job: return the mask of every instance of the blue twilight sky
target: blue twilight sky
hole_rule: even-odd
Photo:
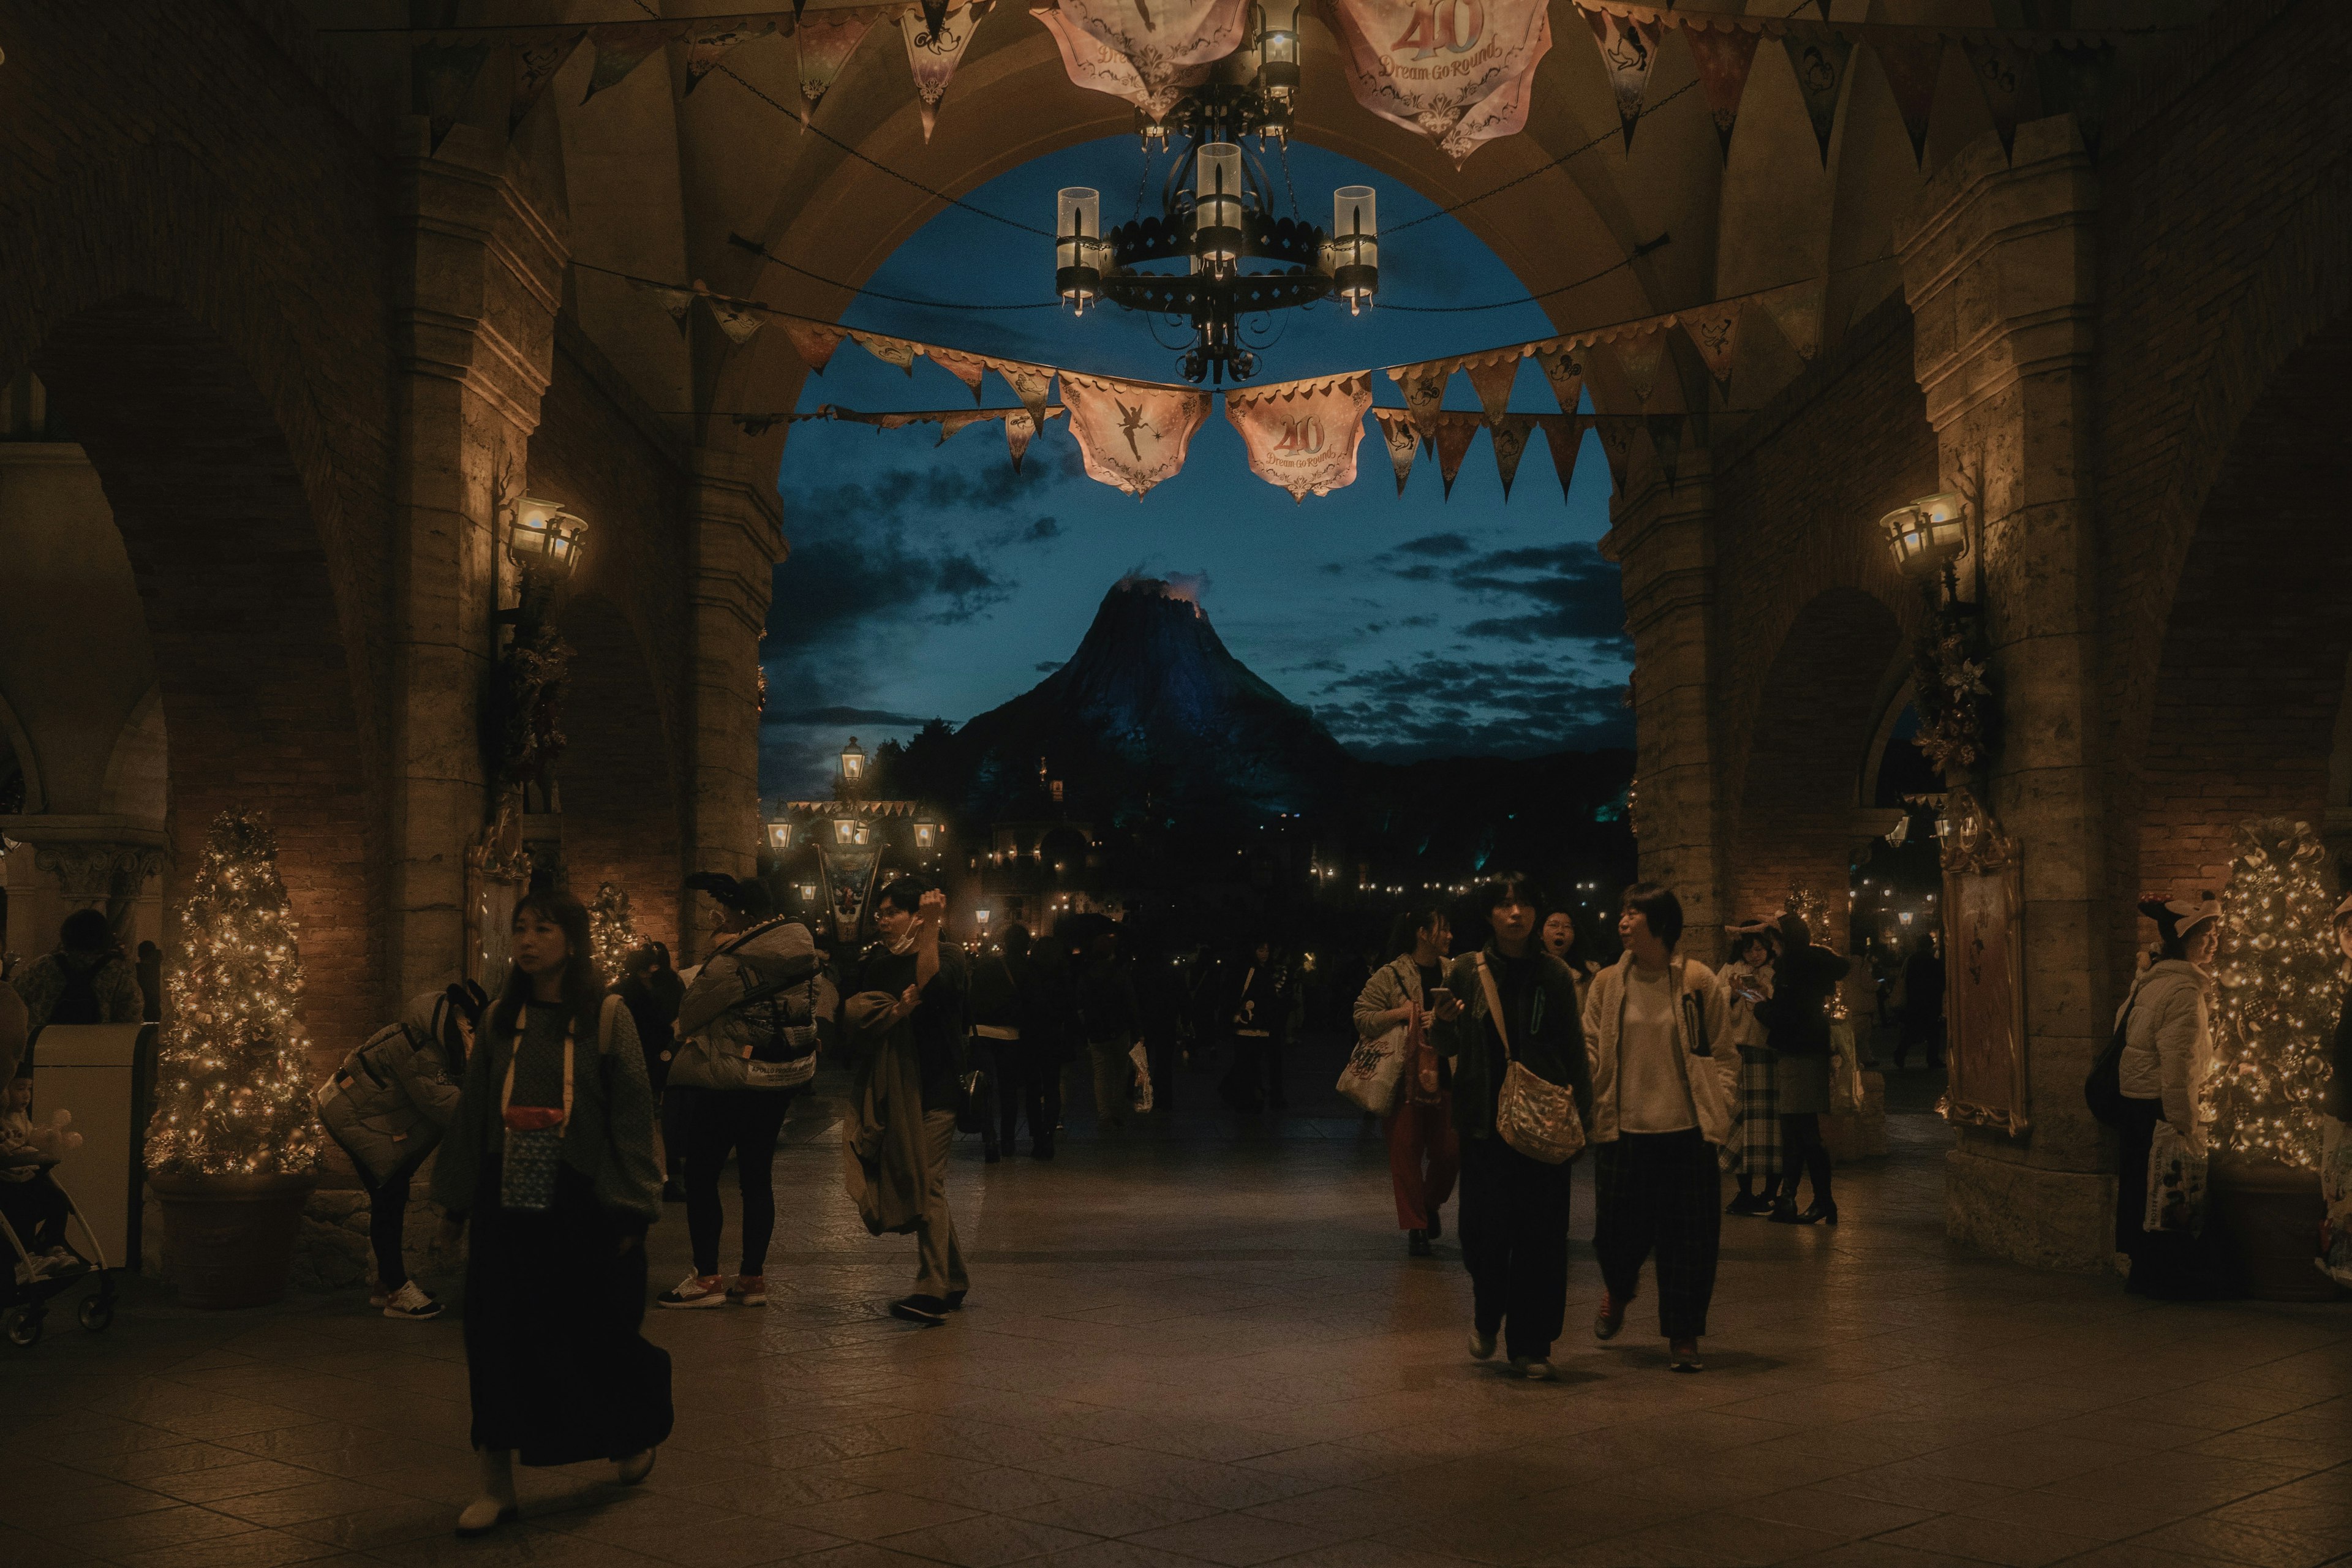
[[[1447,500],[1433,458],[1421,458],[1401,500],[1375,422],[1367,418],[1354,487],[1299,504],[1248,470],[1242,441],[1216,407],[1192,444],[1185,470],[1139,500],[1085,479],[1065,420],[1051,421],[1014,475],[998,424],[973,425],[936,448],[936,426],[890,431],[824,421],[793,426],[779,475],[792,557],[778,572],[764,656],[772,689],[762,738],[762,793],[797,795],[826,786],[832,754],[853,731],[868,748],[936,716],[959,723],[1025,690],[1073,652],[1109,586],[1129,573],[1201,577],[1204,610],[1236,657],[1320,719],[1356,755],[1394,760],[1631,743],[1621,695],[1629,667],[1617,571],[1592,548],[1605,530],[1610,476],[1596,438],[1587,437],[1566,499],[1542,437],[1531,441],[1506,506],[1486,435],[1478,436]],[[1328,302],[1276,321],[1256,381],[1272,382],[1423,359],[1546,335],[1549,323],[1534,304],[1447,314],[1392,309],[1525,300],[1518,279],[1451,217],[1400,227],[1434,209],[1423,196],[1339,155],[1297,144],[1286,160],[1302,216],[1328,226],[1331,190],[1360,182],[1379,188],[1382,307],[1356,319]],[[1051,299],[1052,241],[952,207],[928,224],[868,281],[868,289],[961,306],[940,310],[862,297],[843,320],[854,327],[1106,374],[1174,382],[1183,331],[1114,308],[1087,314],[971,308]],[[1169,161],[1119,137],[1044,157],[978,188],[970,203],[1051,232],[1059,186],[1101,189],[1106,226],[1133,217],[1139,182],[1151,212]],[[846,343],[800,400],[873,411],[971,406],[965,386],[925,359],[908,376]],[[1522,363],[1514,410],[1556,409],[1532,362]],[[762,297],[789,309],[785,275],[771,271]],[[1465,377],[1456,375],[1446,406],[1476,408]],[[1016,401],[992,374],[982,389],[991,407]],[[1401,407],[1395,384],[1375,374],[1375,402]],[[1288,209],[1280,161],[1269,162],[1279,212]]]

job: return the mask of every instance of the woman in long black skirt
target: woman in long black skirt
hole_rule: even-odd
[[[450,1246],[470,1222],[464,1314],[474,1444],[481,1465],[482,1492],[458,1517],[459,1535],[481,1534],[517,1515],[511,1462],[541,1467],[610,1458],[623,1484],[643,1480],[672,1425],[669,1356],[640,1337],[646,1291],[646,1228],[659,1216],[663,1175],[653,1152],[654,1107],[635,1026],[619,997],[605,997],[593,967],[587,911],[569,895],[551,891],[528,894],[513,912],[510,971],[501,997],[488,1009],[467,1072],[457,1123],[437,1156],[432,1194],[448,1213],[442,1237]]]

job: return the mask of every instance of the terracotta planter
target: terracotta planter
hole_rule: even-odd
[[[297,1175],[205,1176],[155,1176],[149,1180],[163,1212],[166,1269],[182,1304],[207,1310],[267,1305],[283,1297],[304,1207],[317,1183],[314,1173]]]
[[[2337,1294],[2335,1282],[2313,1265],[2325,1211],[2317,1173],[2276,1163],[2215,1160],[2209,1177],[2209,1228],[2215,1230],[2220,1261],[2247,1298],[2268,1300],[2329,1300]]]

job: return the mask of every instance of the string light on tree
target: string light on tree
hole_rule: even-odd
[[[157,1108],[148,1138],[147,1163],[152,1173],[185,1175],[295,1175],[313,1168],[319,1150],[309,1043],[300,1017],[302,980],[296,922],[276,862],[275,837],[259,816],[226,811],[214,820],[180,918],[180,941],[167,984],[170,1020],[159,1052]]]
[[[2320,1151],[2320,1107],[2330,1073],[2328,1048],[2341,992],[2340,953],[2332,932],[2333,899],[2326,882],[2326,851],[2307,823],[2274,818],[2242,824],[2223,909],[2213,1027],[2214,1066],[2203,1095],[2213,1121],[2210,1146],[2214,1152],[2315,1169]]]
[[[623,962],[628,952],[638,944],[627,893],[614,882],[601,882],[589,908],[592,952],[599,973],[608,984],[621,978]]]

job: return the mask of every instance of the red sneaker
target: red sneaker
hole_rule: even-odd
[[[765,1307],[768,1298],[763,1276],[740,1276],[726,1289],[726,1300],[731,1303],[751,1307]]]

